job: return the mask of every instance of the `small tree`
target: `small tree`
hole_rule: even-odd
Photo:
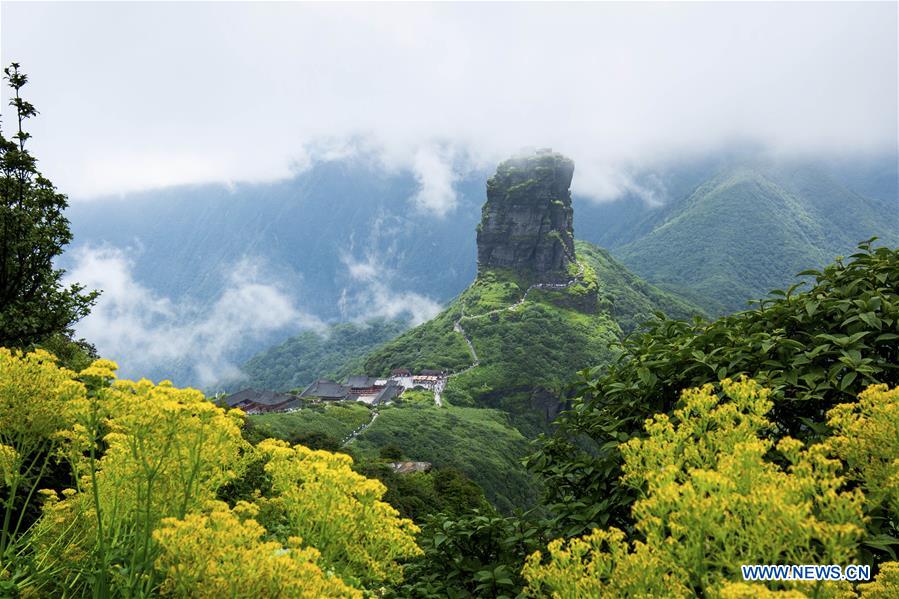
[[[88,314],[99,293],[93,292],[85,293],[83,285],[73,284],[65,288],[61,282],[64,271],[54,267],[53,260],[62,253],[63,247],[71,241],[69,223],[63,214],[68,200],[36,169],[36,160],[25,147],[30,135],[23,128],[25,120],[38,114],[34,106],[21,97],[20,90],[27,82],[27,76],[19,71],[19,63],[13,63],[3,71],[13,94],[9,103],[14,109],[17,120],[17,132],[8,139],[0,132],[0,346],[25,347],[44,342],[55,336],[70,335],[72,325]]]

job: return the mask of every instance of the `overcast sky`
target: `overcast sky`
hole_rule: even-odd
[[[42,113],[30,127],[43,171],[73,199],[190,182],[228,182],[282,178],[316,160],[361,150],[372,152],[389,168],[412,168],[422,183],[425,203],[451,201],[451,185],[460,168],[489,165],[523,146],[551,146],[573,157],[578,164],[577,191],[606,199],[621,190],[627,169],[714,149],[733,142],[756,144],[775,153],[846,153],[895,151],[897,134],[897,3],[619,4],[223,4],[3,3],[0,14],[3,64],[18,61],[33,80],[25,92]]]

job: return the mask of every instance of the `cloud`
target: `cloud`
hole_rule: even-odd
[[[414,326],[432,319],[441,309],[440,304],[419,293],[395,290],[394,286],[401,277],[386,267],[372,254],[367,255],[363,260],[358,260],[346,252],[341,258],[354,285],[342,289],[339,307],[343,316],[360,322],[376,318],[394,319],[406,316]]]
[[[663,181],[656,175],[652,173],[645,174],[640,180],[633,174],[622,168],[613,168],[608,165],[585,165],[578,165],[577,173],[572,182],[572,189],[574,193],[596,202],[612,201],[627,194],[640,199],[649,206],[659,206],[665,202],[667,191]]]
[[[287,177],[312,163],[364,150],[377,152],[383,163],[415,173],[420,184],[409,205],[438,214],[451,214],[454,204],[453,182],[466,168],[494,164],[524,146],[551,146],[575,159],[579,192],[601,199],[633,189],[627,175],[679,158],[705,155],[737,142],[780,153],[859,153],[897,150],[897,5],[893,3],[434,3],[406,4],[222,3],[4,3],[0,48],[6,60],[19,60],[32,79],[25,92],[42,113],[31,125],[33,148],[46,175],[74,199],[182,183],[258,181]],[[473,160],[458,162],[460,152]]]
[[[440,217],[444,216],[455,208],[457,201],[457,196],[452,184],[458,177],[453,169],[453,161],[434,146],[419,148],[414,155],[412,169],[419,184],[419,190],[413,198],[417,206],[423,211]]]
[[[77,324],[77,333],[92,341],[104,357],[121,360],[122,376],[140,377],[152,372],[166,372],[176,365],[187,365],[190,379],[204,386],[240,377],[240,371],[232,361],[234,352],[243,345],[264,338],[267,334],[287,329],[323,329],[323,324],[316,318],[296,308],[289,297],[274,284],[264,281],[257,263],[245,258],[230,269],[223,293],[206,309],[174,302],[153,292],[136,281],[132,272],[133,264],[125,250],[111,247],[82,247],[74,253],[75,266],[67,272],[67,279],[104,291],[91,314]]]

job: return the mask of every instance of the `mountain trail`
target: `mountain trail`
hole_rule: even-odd
[[[571,261],[578,263],[578,270],[574,277],[565,283],[536,283],[529,286],[521,298],[513,304],[504,308],[495,309],[481,314],[469,316],[465,315],[463,305],[460,317],[454,321],[453,330],[463,336],[472,358],[472,364],[461,371],[455,372],[447,376],[448,379],[465,373],[480,365],[480,361],[470,337],[462,325],[462,320],[473,320],[488,317],[503,312],[516,310],[523,305],[531,291],[535,289],[551,289],[558,290],[567,288],[579,282],[583,277],[585,269],[583,263],[576,260]],[[435,392],[435,403],[439,398]]]
[[[380,413],[376,410],[372,410],[372,416],[369,422],[362,425],[353,431],[346,437],[341,441],[341,447],[348,445],[352,441],[366,430],[374,423]]]

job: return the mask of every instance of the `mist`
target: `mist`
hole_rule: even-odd
[[[42,170],[74,200],[186,183],[264,181],[288,177],[316,162],[363,152],[375,155],[385,170],[409,169],[421,187],[409,205],[445,217],[457,207],[452,183],[469,169],[482,169],[525,146],[550,146],[573,157],[578,166],[574,192],[603,202],[630,192],[653,202],[654,189],[635,184],[633,173],[673,159],[706,154],[738,142],[775,155],[895,153],[897,134],[897,5],[893,3],[765,3],[428,4],[160,3],[2,3],[2,59],[19,61],[32,80],[25,92],[42,113],[30,126]]]

